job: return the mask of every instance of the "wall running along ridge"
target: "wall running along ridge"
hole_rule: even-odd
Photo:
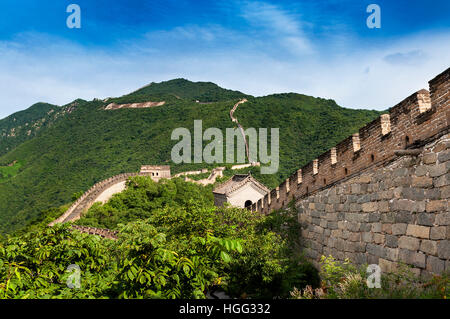
[[[408,97],[380,117],[300,169],[284,182],[252,206],[252,210],[268,214],[273,210],[285,208],[289,202],[294,201],[299,221],[303,226],[302,235],[307,256],[317,263],[321,255],[331,255],[340,260],[347,258],[358,264],[369,263],[379,264],[383,271],[392,271],[400,261],[412,266],[417,274],[439,273],[450,268],[450,209],[448,204],[450,195],[450,136],[449,132],[450,116],[449,90],[450,84],[450,68],[429,81],[430,91],[421,90]]]
[[[135,176],[148,176],[148,174],[134,173],[123,173],[125,174],[120,174],[107,179],[95,184],[79,198],[73,203],[65,213],[55,220],[50,223],[49,226],[53,226],[57,223],[73,222],[81,218],[82,213],[88,210],[96,200],[104,191],[113,186],[126,180],[130,177]]]

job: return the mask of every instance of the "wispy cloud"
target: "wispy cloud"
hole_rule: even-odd
[[[393,53],[385,56],[384,59],[387,62],[394,65],[417,65],[423,63],[427,60],[428,56],[421,50],[412,50],[414,51],[404,52],[406,53],[401,52]]]
[[[357,108],[384,109],[392,106],[414,91],[427,87],[427,81],[450,65],[450,34],[446,32],[439,33],[431,30],[420,34],[413,34],[372,45],[362,44],[355,38],[344,37],[341,33],[330,32],[325,40],[317,40],[308,30],[312,27],[301,16],[280,6],[264,2],[240,2],[234,17],[239,20],[238,27],[217,22],[184,24],[146,32],[140,35],[118,40],[114,47],[89,46],[81,45],[62,37],[34,32],[21,33],[7,41],[0,41],[0,118],[40,101],[58,104],[65,104],[77,98],[89,99],[123,95],[153,81],[157,82],[182,77],[197,81],[212,81],[224,87],[238,90],[257,96],[282,92],[294,92],[334,99],[342,106]]]
[[[288,50],[292,53],[298,55],[314,53],[313,45],[309,38],[305,34],[302,23],[301,16],[297,14],[291,13],[275,5],[269,3],[252,1],[244,4],[241,9],[241,16],[251,25],[257,28],[259,37],[263,37],[267,40],[276,43],[283,48]]]

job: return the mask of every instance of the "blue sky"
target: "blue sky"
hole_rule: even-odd
[[[58,104],[65,104],[79,97],[86,99],[101,98],[126,94],[146,84],[181,77],[196,81],[212,81],[224,87],[259,96],[279,92],[294,92],[334,99],[342,106],[354,108],[385,109],[394,105],[413,92],[427,87],[427,81],[450,66],[450,1],[403,1],[353,0],[303,1],[279,1],[131,0],[125,1],[95,0],[3,0],[0,9],[0,118],[40,101]],[[370,29],[365,25],[368,14],[365,9],[372,2],[381,7],[381,29]],[[68,29],[66,7],[73,2],[81,7],[81,29]]]

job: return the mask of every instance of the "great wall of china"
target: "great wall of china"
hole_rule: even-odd
[[[139,176],[151,176],[151,173],[135,172],[132,173],[125,173],[114,176],[95,184],[73,203],[64,214],[50,223],[49,226],[53,226],[57,223],[74,222],[81,218],[84,213],[96,202],[102,202],[104,203],[115,194],[125,190],[125,183],[130,177]],[[187,171],[176,174],[172,177],[184,177],[184,180],[203,185],[213,184],[218,177],[222,177],[225,167],[216,167],[211,170],[205,169],[194,171]],[[189,178],[188,175],[196,175],[210,172],[210,175],[206,179],[194,180]],[[240,169],[251,166],[252,164],[239,164],[231,167],[232,170]],[[259,163],[254,163],[253,165],[259,165]]]
[[[412,266],[415,272],[420,274],[439,273],[450,268],[450,208],[448,204],[450,193],[450,104],[449,100],[450,68],[429,81],[430,91],[421,90],[408,97],[377,119],[300,169],[262,199],[252,205],[252,209],[266,214],[274,210],[285,208],[289,202],[294,201],[302,231],[306,255],[315,262],[323,255],[331,255],[340,260],[347,258],[358,264],[379,264],[384,271],[392,270],[399,261]]]
[[[302,226],[302,236],[307,257],[316,262],[321,255],[331,255],[340,260],[347,258],[357,264],[379,264],[383,271],[393,270],[399,261],[410,265],[417,274],[439,273],[450,269],[450,209],[448,203],[450,192],[450,106],[449,98],[450,67],[429,82],[430,91],[420,90],[393,107],[389,111],[311,162],[299,169],[284,182],[252,206],[252,210],[267,214],[274,210],[285,208],[293,201],[298,212],[298,219]],[[140,173],[131,173],[126,177],[114,177],[95,185],[87,192],[62,216],[51,224],[77,219],[103,190],[113,184]],[[104,234],[104,230],[80,229],[85,232]],[[115,236],[103,235],[109,239]]]

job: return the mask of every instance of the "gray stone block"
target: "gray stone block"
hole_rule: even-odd
[[[398,247],[398,237],[393,235],[386,235],[385,238],[385,243],[387,247],[395,248]]]
[[[438,253],[438,257],[442,259],[450,259],[450,240],[443,240],[439,241],[437,246]]]

